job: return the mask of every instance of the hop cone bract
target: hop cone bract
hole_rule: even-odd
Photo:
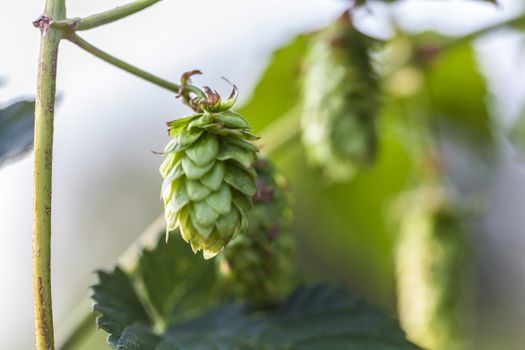
[[[257,147],[248,141],[256,139],[250,132],[250,124],[239,114],[230,110],[236,98],[235,92],[227,101],[222,102],[218,94],[206,87],[207,98],[191,101],[199,112],[188,117],[168,122],[169,134],[173,138],[165,149],[166,157],[160,168],[160,172],[164,179],[162,190],[168,232],[179,227],[183,238],[190,243],[194,252],[202,250],[205,258],[212,258],[234,237],[248,225],[248,213],[253,205],[252,199],[256,192],[256,175],[253,165],[256,159]]]
[[[421,187],[407,196],[401,209],[400,230],[396,250],[396,266],[399,312],[400,320],[409,338],[426,349],[445,349],[458,350],[467,348],[470,323],[470,310],[469,280],[467,234],[457,207],[440,186]]]
[[[378,82],[371,60],[370,53],[371,38],[367,37],[355,29],[348,13],[344,15],[313,38],[306,61],[303,94],[303,114],[302,118],[303,140],[310,162],[321,168],[329,179],[337,181],[349,179],[358,167],[371,163],[375,157],[377,145],[376,125]]]
[[[293,240],[290,233],[291,212],[283,178],[277,175],[271,162],[266,159],[259,159],[255,166],[258,175],[257,184],[257,191],[254,208],[250,213],[249,225],[245,233],[235,238],[219,257],[219,270],[222,275],[225,289],[230,295],[249,299],[257,303],[269,299],[275,298],[287,293],[292,285],[291,275],[293,255]]]

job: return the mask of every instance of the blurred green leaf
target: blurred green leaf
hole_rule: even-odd
[[[380,141],[380,150],[376,164],[372,167],[360,170],[351,182],[338,184],[330,184],[325,182],[321,173],[312,168],[307,164],[303,150],[298,142],[284,154],[278,155],[278,164],[290,182],[295,201],[294,211],[295,223],[295,235],[297,239],[300,269],[308,280],[330,279],[345,282],[375,302],[392,306],[394,301],[394,274],[392,256],[392,243],[394,236],[385,224],[385,213],[391,200],[404,190],[409,182],[413,165],[413,160],[404,143],[395,131],[393,126],[398,120],[397,115],[384,115]]]
[[[159,302],[147,298],[141,291],[145,289],[152,291],[164,284],[163,290],[172,284],[156,281],[168,276],[162,272],[156,272],[165,268],[165,259],[150,260],[147,270],[150,278],[144,285],[137,284],[136,276],[124,273],[118,266],[111,272],[99,272],[99,282],[94,288],[95,310],[101,314],[98,320],[98,325],[110,334],[108,341],[114,349],[158,349],[335,349],[349,348],[356,349],[418,349],[409,343],[395,321],[390,319],[358,299],[349,297],[344,289],[326,286],[299,288],[280,304],[263,310],[250,310],[246,305],[230,304],[212,310],[190,320],[176,322],[160,330],[151,315],[150,309]],[[168,293],[159,293],[159,299],[166,302]],[[193,266],[185,270],[188,276],[193,273]],[[147,259],[158,256],[154,250]],[[191,292],[197,293],[207,288],[203,287]],[[184,259],[176,255],[173,260]],[[159,240],[159,247],[165,244]],[[175,288],[185,283],[179,282]]]
[[[0,109],[0,165],[6,160],[19,156],[31,149],[33,143],[34,131],[34,101],[20,101],[10,105],[3,109]]]
[[[491,143],[493,139],[492,131],[493,123],[487,109],[487,91],[486,82],[479,69],[475,53],[471,45],[463,44],[451,48],[441,53],[430,63],[425,71],[426,75],[426,84],[429,95],[428,108],[434,121],[450,126],[447,131],[459,133],[475,143]]]
[[[308,39],[308,35],[299,35],[274,53],[267,67],[255,89],[250,100],[241,108],[239,112],[248,118],[256,133],[284,114],[297,104],[301,93],[299,84],[298,83],[300,78],[303,58],[306,51]]]
[[[319,286],[298,288],[277,307],[263,311],[251,312],[241,305],[228,305],[210,312],[194,320],[170,329],[157,349],[235,349],[373,349],[377,350],[388,349],[419,349],[409,343],[395,321],[385,316],[359,299],[350,297],[344,289],[332,286],[318,285]]]
[[[326,279],[344,281],[368,296],[371,300],[386,305],[394,305],[394,276],[391,252],[393,235],[386,228],[384,222],[384,211],[390,200],[406,188],[412,165],[411,156],[407,150],[402,136],[394,133],[390,124],[395,124],[400,119],[398,113],[404,113],[403,108],[394,112],[388,111],[384,116],[389,125],[382,125],[379,158],[375,166],[360,172],[352,182],[335,186],[327,186],[320,173],[307,164],[300,142],[289,142],[277,152],[272,152],[272,156],[288,179],[295,198],[294,212],[300,269],[306,279],[316,281]],[[259,128],[265,126],[275,119],[294,110],[301,97],[300,71],[307,44],[308,37],[301,36],[276,52],[254,93],[252,99],[242,111]],[[279,143],[279,138],[287,137],[299,129],[299,122],[282,125],[269,136],[279,135],[277,140],[265,136],[261,141],[265,144]]]

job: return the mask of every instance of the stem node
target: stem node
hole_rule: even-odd
[[[39,29],[42,34],[46,33],[49,27],[52,20],[50,17],[43,14],[34,21],[32,22],[33,26]]]

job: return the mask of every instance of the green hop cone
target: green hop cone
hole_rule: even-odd
[[[202,249],[205,259],[213,257],[234,237],[248,226],[248,214],[253,205],[252,199],[256,192],[256,173],[253,167],[258,149],[251,141],[257,139],[250,131],[250,124],[239,114],[230,110],[236,99],[237,91],[236,87],[227,101],[223,102],[217,93],[205,87],[207,98],[196,98],[190,101],[197,113],[187,117],[169,122],[169,135],[173,138],[165,149],[166,157],[160,168],[160,172],[164,179],[161,193],[164,204],[168,232],[178,227],[184,240],[190,243],[194,253]]]
[[[400,208],[400,230],[396,246],[396,265],[399,318],[410,339],[426,349],[444,349],[457,350],[470,348],[468,342],[471,323],[471,310],[469,288],[468,250],[467,233],[457,206],[442,187],[437,186],[421,187],[405,197]]]
[[[349,13],[346,13],[331,25],[316,35],[311,42],[305,65],[305,74],[303,92],[303,113],[302,118],[303,140],[310,163],[323,169],[325,176],[334,181],[346,180],[352,177],[358,167],[370,164],[374,161],[377,148],[376,118],[378,111],[378,81],[370,56],[371,39],[354,28]]]
[[[257,193],[254,199],[255,203],[254,209],[250,213],[249,225],[245,233],[235,238],[219,257],[218,265],[224,288],[229,295],[236,297],[246,298],[256,303],[282,296],[292,287],[292,281],[293,239],[290,233],[291,211],[289,207],[288,195],[285,190],[286,185],[283,178],[277,175],[271,162],[266,159],[259,159],[255,165],[258,177],[257,182]]]

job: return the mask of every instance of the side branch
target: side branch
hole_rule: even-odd
[[[118,20],[131,15],[155,4],[162,0],[138,0],[129,4],[119,7],[83,18],[76,18],[59,21],[54,21],[51,25],[58,27],[68,27],[75,30],[86,30],[101,26]]]
[[[88,52],[101,59],[125,71],[166,89],[173,92],[179,93],[181,87],[180,85],[166,80],[154,75],[113,56],[99,49],[77,35],[73,33],[66,38]],[[204,93],[197,87],[190,85],[186,85],[185,88],[188,92],[194,93],[200,97],[205,97]]]

